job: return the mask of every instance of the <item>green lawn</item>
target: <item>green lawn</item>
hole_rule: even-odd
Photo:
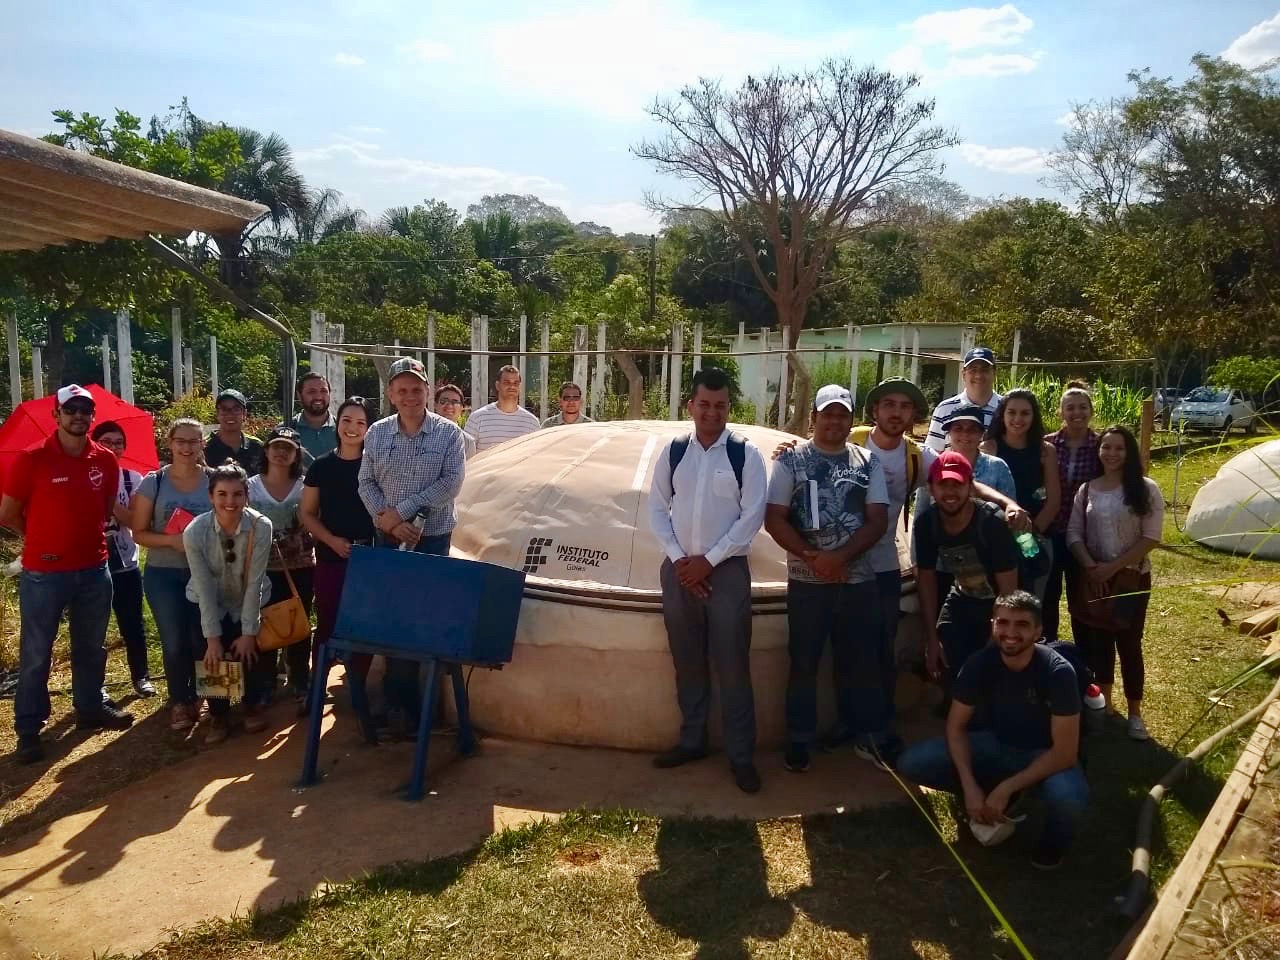
[[[878,811],[753,823],[665,820],[619,811],[575,812],[562,821],[499,834],[467,855],[429,863],[393,867],[305,902],[263,915],[205,925],[146,955],[149,960],[409,958],[473,956],[525,958],[724,957],[1004,958],[1018,955],[914,806],[904,803]],[[1025,830],[1003,847],[985,850],[956,828],[950,801],[934,795],[927,800],[948,835],[1036,958],[1103,958],[1126,929],[1110,908],[1128,879],[1134,820],[1142,796],[1183,751],[1258,700],[1272,681],[1258,679],[1205,719],[1205,693],[1258,657],[1264,643],[1223,628],[1217,609],[1236,617],[1245,610],[1196,585],[1225,580],[1280,580],[1280,564],[1238,561],[1192,544],[1177,530],[1192,495],[1226,457],[1252,441],[1244,439],[1190,455],[1179,469],[1180,508],[1168,512],[1165,547],[1155,554],[1156,584],[1149,623],[1147,716],[1155,741],[1135,745],[1116,723],[1090,745],[1089,774],[1095,792],[1089,822],[1073,858],[1055,874],[1037,874],[1026,864],[1034,830]],[[1244,734],[1225,745],[1166,801],[1157,827],[1155,876],[1162,880],[1188,845],[1247,738]],[[1166,458],[1152,470],[1171,503],[1174,464]]]

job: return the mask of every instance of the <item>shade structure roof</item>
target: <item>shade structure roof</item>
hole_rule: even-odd
[[[263,205],[163,177],[5,130],[0,130],[0,251],[31,250],[78,241],[101,242],[110,238],[142,239],[149,234],[176,235],[238,231],[268,211]]]

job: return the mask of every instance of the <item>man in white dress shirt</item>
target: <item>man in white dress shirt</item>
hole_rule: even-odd
[[[712,668],[719,683],[725,747],[736,785],[748,794],[760,790],[760,779],[754,763],[756,726],[749,663],[751,632],[751,577],[747,556],[764,518],[767,482],[764,461],[755,445],[725,429],[731,400],[729,379],[722,369],[706,368],[695,374],[687,409],[695,427],[692,434],[672,440],[656,460],[650,495],[650,524],[667,557],[661,568],[664,618],[676,673],[677,697],[682,716],[679,744],[653,759],[659,768],[675,767],[706,756]]]

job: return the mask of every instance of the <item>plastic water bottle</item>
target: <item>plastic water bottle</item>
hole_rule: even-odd
[[[414,528],[421,533],[425,526],[426,519],[423,515],[419,515],[414,518],[413,524]],[[406,542],[401,542],[398,549],[401,551],[412,551],[417,545]]]
[[[1097,734],[1103,729],[1105,716],[1105,700],[1098,684],[1089,684],[1085,691],[1084,704],[1084,723],[1087,734]]]
[[[1040,552],[1038,541],[1034,533],[1030,531],[1024,531],[1015,535],[1015,540],[1023,556],[1029,559],[1037,556]]]

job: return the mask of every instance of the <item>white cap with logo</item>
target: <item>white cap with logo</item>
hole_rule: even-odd
[[[853,412],[853,401],[849,390],[837,384],[829,384],[820,388],[817,392],[814,403],[814,409],[819,412],[832,403],[839,403],[849,411]]]
[[[82,399],[88,401],[92,406],[95,402],[93,396],[88,390],[76,384],[69,384],[59,389],[56,394],[57,406],[63,406],[72,399]]]

